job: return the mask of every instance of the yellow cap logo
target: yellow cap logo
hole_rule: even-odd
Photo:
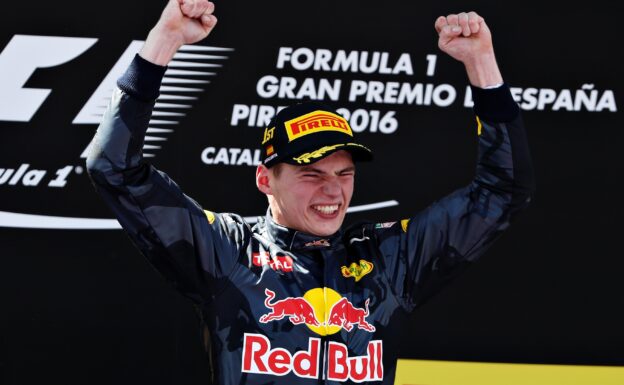
[[[270,128],[266,127],[264,132],[263,139],[262,143],[260,144],[264,145],[265,143],[273,138],[274,134],[275,127]]]
[[[339,115],[324,111],[319,110],[304,115],[288,121],[285,124],[289,142],[306,135],[322,131],[337,131],[353,136],[352,131],[347,121]]]

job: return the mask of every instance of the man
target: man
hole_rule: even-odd
[[[395,223],[363,223],[342,230],[342,223],[352,195],[356,161],[372,159],[370,150],[356,141],[347,121],[324,105],[315,102],[298,104],[278,112],[266,129],[261,141],[263,160],[256,173],[257,188],[268,196],[269,212],[252,228],[239,215],[208,212],[187,196],[168,177],[145,162],[141,154],[144,136],[165,67],[180,46],[204,39],[215,26],[214,5],[206,0],[170,0],[139,54],[120,81],[109,108],[94,139],[87,163],[95,187],[112,209],[127,233],[147,258],[175,287],[197,304],[209,333],[208,344],[216,384],[299,384],[357,382],[393,384],[400,337],[399,321],[484,251],[509,223],[513,215],[527,205],[533,189],[532,171],[519,111],[502,79],[495,60],[490,32],[483,18],[473,12],[440,17],[435,23],[441,49],[464,64],[473,90],[479,135],[479,157],[476,176],[471,184],[442,199],[414,217]]]

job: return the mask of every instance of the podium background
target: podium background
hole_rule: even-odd
[[[237,212],[244,216],[263,215],[267,202],[253,185],[254,167],[204,163],[201,156],[207,147],[257,149],[263,128],[250,127],[245,119],[233,124],[234,105],[288,105],[294,99],[259,96],[256,86],[264,76],[293,77],[299,84],[308,78],[343,82],[335,106],[395,117],[398,127],[393,133],[372,132],[369,125],[360,135],[361,140],[375,150],[376,162],[359,166],[353,206],[396,200],[398,205],[348,215],[347,222],[363,219],[386,221],[404,218],[471,180],[474,171],[476,127],[471,109],[464,106],[466,78],[462,65],[438,51],[433,23],[438,15],[474,9],[484,16],[493,32],[496,54],[505,79],[511,86],[557,97],[540,110],[524,98],[524,113],[537,179],[537,193],[532,204],[481,260],[413,315],[410,330],[402,330],[404,344],[397,347],[405,358],[494,362],[598,365],[624,365],[624,294],[622,240],[623,150],[621,12],[603,0],[572,8],[565,1],[506,3],[489,1],[413,2],[333,1],[216,2],[219,25],[202,45],[233,49],[209,53],[226,57],[201,61],[223,66],[206,69],[216,74],[192,79],[209,79],[181,115],[164,116],[179,123],[159,127],[173,130],[154,140],[153,161],[208,210]],[[103,3],[62,0],[4,4],[0,17],[0,67],[1,115],[14,110],[5,103],[16,90],[7,85],[21,67],[39,61],[40,50],[18,57],[20,66],[8,61],[6,48],[17,35],[90,38],[95,42],[70,62],[33,71],[23,87],[52,90],[31,117],[20,120],[0,119],[0,171],[22,167],[46,172],[37,185],[26,186],[23,179],[0,186],[0,384],[209,384],[208,367],[200,345],[198,322],[189,301],[178,294],[146,263],[121,230],[110,229],[109,212],[90,185],[81,155],[97,127],[91,106],[80,124],[76,118],[133,41],[143,40],[164,6],[164,1],[110,1]],[[414,74],[399,74],[298,70],[289,64],[277,69],[279,47],[354,51],[387,52],[391,69],[401,55],[408,54]],[[347,100],[351,83],[355,80],[447,85],[458,93],[449,106],[381,103]],[[71,224],[74,217],[88,220],[84,223],[104,223],[99,230],[55,229],[49,218],[61,218],[56,223]],[[606,105],[573,109],[579,91],[590,97],[593,90]],[[48,186],[58,171],[68,167],[64,187]],[[427,76],[428,55],[438,55],[433,76]],[[33,215],[17,222],[13,214]]]

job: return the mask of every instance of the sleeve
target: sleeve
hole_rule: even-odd
[[[410,311],[434,294],[460,271],[483,254],[492,243],[508,226],[518,212],[527,206],[534,191],[533,171],[523,124],[519,109],[512,97],[507,84],[498,88],[485,90],[473,87],[474,108],[478,129],[478,160],[475,176],[471,183],[436,202],[415,216],[389,228],[374,229],[387,274],[398,300],[406,310]]]
[[[91,144],[87,162],[87,169],[96,190],[111,209],[132,241],[155,268],[184,295],[199,303],[205,301],[218,292],[224,281],[237,265],[238,258],[249,238],[248,228],[241,217],[231,214],[217,214],[203,210],[197,202],[185,195],[174,181],[145,161],[142,155],[143,142],[160,84],[166,68],[150,63],[137,55],[125,74],[119,79],[110,104]]]

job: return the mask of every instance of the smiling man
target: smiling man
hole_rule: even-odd
[[[256,173],[256,187],[268,197],[269,211],[252,227],[237,214],[208,212],[188,196],[165,174],[155,169],[142,156],[143,141],[166,66],[181,45],[195,43],[208,35],[216,23],[213,4],[205,0],[170,0],[139,54],[121,79],[92,144],[87,164],[94,185],[142,253],[181,293],[193,300],[202,314],[215,384],[330,384],[347,382],[392,384],[402,333],[411,331],[407,315],[472,262],[477,259],[508,226],[514,215],[527,205],[533,190],[532,168],[519,110],[501,76],[494,55],[490,32],[482,17],[473,12],[440,16],[435,23],[441,49],[464,64],[472,89],[476,112],[479,153],[474,181],[406,219],[396,222],[360,223],[347,228],[341,227],[353,193],[356,162],[372,160],[371,150],[356,141],[348,122],[331,108],[318,102],[298,103],[279,112],[258,138],[264,158]]]
[[[368,148],[355,142],[349,123],[342,117],[334,112],[327,106],[317,102],[309,102],[292,106],[279,112],[271,121],[263,137],[263,164],[258,167],[256,181],[259,190],[267,195],[272,216],[276,222],[286,227],[321,236],[328,236],[338,231],[342,224],[353,193],[355,169],[354,161],[372,160],[372,153]]]

